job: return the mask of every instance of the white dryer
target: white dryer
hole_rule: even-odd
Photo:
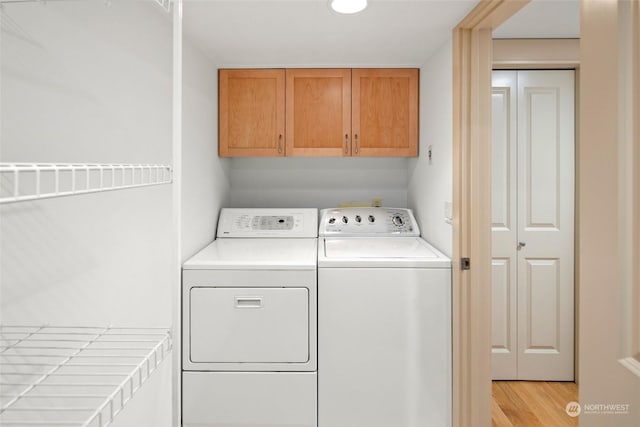
[[[317,424],[317,209],[222,209],[220,215],[216,240],[183,264],[183,426],[255,427],[269,425],[278,426],[313,427]]]
[[[418,226],[410,210],[385,208],[324,209],[321,214],[318,247],[318,319],[319,337],[318,386],[319,427],[451,427],[451,261],[420,237]]]

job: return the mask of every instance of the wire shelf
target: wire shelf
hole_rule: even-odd
[[[0,5],[4,4],[21,3],[38,3],[45,4],[48,2],[66,1],[68,0],[0,0]],[[154,1],[166,10],[164,11],[171,12],[171,4],[173,0],[156,0]],[[107,4],[109,3],[105,1]]]
[[[165,329],[100,327],[18,326],[0,325],[0,424],[4,427],[33,426],[65,426],[104,427],[109,425],[172,350],[171,334]]]
[[[87,164],[65,163],[48,164],[32,163],[0,163],[0,204],[74,195],[162,184],[168,184],[172,182],[172,167],[168,165],[136,164]]]
[[[168,12],[172,11],[171,10],[171,8],[172,0],[156,0],[157,3],[161,6]]]

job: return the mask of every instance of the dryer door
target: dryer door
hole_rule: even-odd
[[[271,288],[195,287],[190,290],[190,362],[233,363],[301,363],[309,360],[309,293],[307,288]]]

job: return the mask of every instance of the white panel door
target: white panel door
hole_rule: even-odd
[[[545,71],[518,71],[518,241],[523,243],[519,245],[518,266],[518,378],[530,380],[574,380],[574,197],[575,119],[574,70],[549,70]]]
[[[516,249],[517,233],[517,71],[494,71],[493,76],[492,107],[492,130],[493,134],[492,153],[492,328],[492,373],[494,379],[517,379],[517,253]]]
[[[493,308],[493,379],[574,380],[574,150],[574,71],[540,71],[494,72],[493,111]]]

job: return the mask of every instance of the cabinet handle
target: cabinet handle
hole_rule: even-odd
[[[520,250],[526,246],[526,243],[524,242],[518,242],[517,250]]]
[[[354,135],[355,145],[355,154],[358,154],[359,152],[359,146],[358,135],[356,134]]]
[[[263,301],[262,297],[253,297],[235,296],[235,308],[263,308]]]
[[[344,144],[345,150],[345,154],[349,154],[349,147],[348,138],[348,134],[345,134],[345,146]]]
[[[282,134],[279,134],[278,139],[278,154],[282,154]]]

